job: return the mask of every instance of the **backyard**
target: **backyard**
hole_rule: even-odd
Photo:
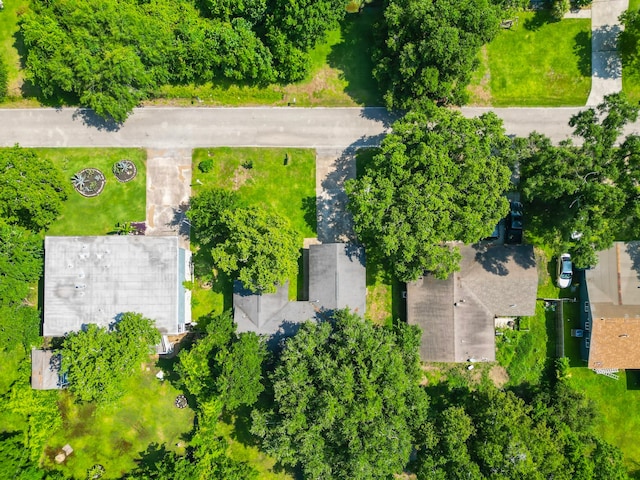
[[[534,12],[521,12],[516,15],[517,21],[510,29],[503,29],[493,41],[483,48],[479,56],[480,66],[476,71],[469,89],[472,104],[500,106],[562,106],[585,105],[591,86],[591,19],[566,19],[559,22],[552,22],[548,10],[539,10]]]
[[[176,397],[180,392],[170,382],[157,380],[155,373],[161,369],[149,364],[136,375],[130,377],[125,388],[126,394],[114,404],[98,408],[93,404],[76,404],[68,393],[62,391],[59,403],[63,418],[63,427],[56,432],[51,432],[45,451],[44,464],[46,468],[59,469],[72,478],[86,478],[87,472],[93,465],[99,464],[106,468],[104,478],[120,478],[136,466],[136,461],[152,442],[166,445],[168,450],[184,451],[183,447],[189,433],[193,428],[194,413],[190,408],[180,409],[173,405]],[[74,451],[62,465],[58,465],[52,460],[65,444],[70,444]]]
[[[73,175],[86,167],[97,168],[104,174],[106,181],[103,192],[94,197],[86,198],[73,189],[63,207],[61,214],[47,231],[47,235],[103,235],[114,231],[117,223],[134,221],[141,222],[145,221],[146,211],[146,151],[138,149],[110,148],[43,148],[36,150],[39,154],[55,163],[70,182]],[[135,178],[125,183],[118,181],[112,172],[113,164],[124,159],[129,159],[135,164],[137,171]]]
[[[315,151],[308,149],[224,148],[196,149],[193,154],[193,181],[192,194],[196,195],[201,189],[218,187],[237,191],[243,204],[250,206],[262,206],[280,214],[288,220],[292,228],[297,232],[299,245],[302,250],[303,239],[316,237]],[[208,252],[200,251],[196,256],[196,275],[198,279],[193,290],[193,319],[212,312],[219,313],[223,310],[231,307],[232,280],[223,275],[212,278],[212,265]],[[290,278],[289,293],[290,299],[296,299],[301,285],[303,272],[300,267],[297,278]],[[213,168],[208,172],[203,172],[197,167],[204,159],[213,159]]]
[[[620,448],[624,454],[624,460],[628,470],[633,478],[640,478],[640,446],[637,441],[637,437],[640,425],[640,376],[638,371],[619,371],[619,380],[596,374],[587,368],[585,363],[580,357],[579,340],[571,336],[571,329],[576,328],[579,304],[567,303],[564,310],[565,354],[570,360],[569,382],[578,391],[582,392],[595,402],[597,414],[596,421],[596,432],[609,442]]]

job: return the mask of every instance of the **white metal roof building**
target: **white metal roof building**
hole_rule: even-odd
[[[162,334],[169,335],[185,332],[185,324],[191,323],[190,293],[183,285],[183,281],[190,280],[190,252],[178,247],[178,237],[127,236],[45,237],[44,315],[43,336],[62,336],[69,332],[79,331],[87,324],[97,324],[106,328],[114,323],[119,315],[125,312],[138,312],[155,321],[155,325]]]

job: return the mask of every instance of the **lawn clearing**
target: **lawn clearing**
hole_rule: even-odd
[[[545,371],[555,355],[555,312],[545,308],[543,301],[537,301],[535,316],[522,318],[520,322],[520,330],[503,329],[504,335],[496,337],[496,359],[507,371],[509,378],[508,386],[516,386],[522,384],[537,385],[544,379]],[[549,252],[536,248],[535,252],[539,278],[538,297],[545,298],[558,298],[558,290],[552,283],[552,277],[549,273],[551,266],[549,261],[550,257]]]
[[[113,405],[97,408],[92,404],[81,405],[73,403],[73,398],[67,393],[61,393],[60,407],[63,417],[63,426],[58,432],[53,432],[46,447],[44,463],[47,468],[62,470],[68,477],[81,479],[86,478],[86,471],[95,464],[103,465],[106,471],[103,478],[119,478],[137,466],[135,462],[151,443],[166,444],[168,450],[176,450],[182,453],[183,449],[176,449],[176,443],[185,441],[185,435],[193,429],[194,412],[189,408],[179,409],[174,406],[175,397],[182,392],[177,390],[167,381],[160,382],[154,375],[160,369],[148,364],[145,369],[130,377],[125,387],[127,394]],[[57,465],[52,459],[67,442],[75,450],[62,465]]]
[[[561,106],[584,105],[589,95],[591,84],[591,26],[590,19],[566,19],[559,22],[552,22],[548,10],[539,10],[535,12],[521,12],[517,14],[518,22],[510,29],[503,29],[487,47],[487,61],[474,76],[473,82],[469,89],[473,101],[484,106],[489,98],[492,106]]]
[[[624,52],[621,52],[623,61],[622,80],[623,86],[623,90],[628,96],[631,102],[634,103],[640,101],[640,76],[636,73],[634,74],[625,64],[625,57]],[[628,10],[636,10],[640,9],[640,0],[630,0]]]
[[[18,31],[18,19],[19,12],[24,12],[27,8],[28,4],[28,0],[5,0],[4,5],[4,9],[0,11],[0,54],[7,65],[8,71],[8,95],[10,98],[21,98],[21,89],[24,73],[21,69],[21,64],[19,48],[23,48],[16,35]]]
[[[367,6],[361,13],[347,15],[339,28],[328,33],[327,40],[313,49],[310,54],[311,60],[311,71],[307,79],[297,83],[286,85],[270,85],[262,87],[249,85],[240,85],[229,82],[221,81],[214,84],[163,86],[159,91],[156,99],[146,102],[150,104],[191,105],[195,104],[232,106],[243,105],[349,106],[368,105],[382,105],[382,100],[372,73],[371,51],[373,44],[374,23],[382,16],[382,7]]]
[[[297,232],[299,245],[302,250],[303,238],[316,238],[315,151],[310,149],[254,148],[225,148],[195,149],[193,156],[193,196],[204,188],[222,188],[237,191],[243,203],[249,206],[260,206],[278,213],[288,219],[293,229]],[[219,277],[215,282],[208,273],[211,268],[211,260],[202,254],[196,256],[196,276],[199,280],[193,291],[197,305],[194,309],[194,318],[210,312],[220,313],[222,308],[230,308],[232,287],[231,280]],[[290,279],[289,290],[289,299],[297,299],[303,272],[299,271],[297,277]],[[213,158],[214,168],[208,173],[200,172],[198,164],[206,158]],[[290,158],[285,166],[286,155]]]
[[[293,480],[294,477],[283,470],[274,470],[276,460],[263,452],[259,449],[255,441],[249,440],[249,433],[244,431],[239,428],[237,419],[233,418],[229,420],[235,421],[235,426],[222,420],[219,420],[216,427],[217,433],[224,438],[229,444],[227,455],[234,460],[246,462],[251,466],[258,471],[258,478],[261,480]]]
[[[53,161],[70,181],[73,174],[87,167],[99,168],[106,177],[106,184],[102,193],[95,197],[85,198],[73,189],[64,205],[60,216],[49,228],[47,235],[103,235],[114,231],[116,223],[133,221],[144,222],[146,217],[146,152],[140,149],[106,148],[46,148],[36,150],[40,155]],[[120,183],[112,173],[112,164],[123,159],[129,159],[137,166],[137,176],[128,183]]]

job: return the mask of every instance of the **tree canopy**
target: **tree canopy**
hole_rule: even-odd
[[[111,331],[90,323],[85,330],[69,334],[63,341],[61,370],[68,374],[69,389],[81,401],[87,402],[94,401],[107,403],[120,397],[123,392],[123,383],[126,377],[134,373],[144,359],[148,357],[151,346],[160,342],[160,334],[153,325],[153,321],[137,313],[128,312],[123,314]]]
[[[533,211],[544,218],[545,227],[550,229],[559,240],[563,249],[569,250],[577,267],[584,268],[595,265],[597,259],[596,252],[610,247],[616,237],[636,238],[640,233],[640,211],[637,185],[640,180],[640,137],[633,135],[626,137],[618,148],[616,143],[626,123],[637,120],[638,107],[629,103],[623,93],[607,96],[601,105],[580,112],[569,120],[575,134],[583,142],[579,147],[568,140],[555,147],[547,137],[534,133],[529,138],[530,154],[521,160],[521,189],[524,201],[531,205]]]
[[[490,235],[496,224],[508,212],[508,202],[504,194],[510,187],[510,169],[516,150],[511,140],[506,136],[500,119],[492,113],[468,120],[456,112],[434,107],[426,111],[414,111],[394,123],[392,133],[385,137],[379,151],[365,167],[364,172],[358,179],[346,182],[345,186],[349,199],[348,207],[354,216],[355,231],[368,249],[368,254],[379,256],[387,261],[402,281],[414,280],[429,270],[443,279],[458,268],[459,253],[445,242],[457,240],[470,244]]]
[[[28,295],[31,284],[35,283],[41,277],[43,266],[43,249],[41,237],[18,225],[8,225],[0,218],[0,305],[16,304],[22,301]]]
[[[262,384],[262,363],[266,354],[266,348],[263,340],[252,332],[243,333],[238,336],[235,332],[235,326],[230,310],[218,315],[213,315],[198,321],[206,326],[203,336],[196,341],[190,349],[181,352],[178,370],[186,388],[201,402],[206,402],[215,398],[219,399],[228,411],[243,405],[249,406],[254,403],[264,388]]]
[[[229,232],[221,217],[224,211],[236,209],[240,206],[238,196],[235,192],[218,188],[205,189],[190,199],[190,206],[186,213],[187,216],[191,222],[194,236],[198,243],[202,246],[211,246],[224,240]]]
[[[387,478],[394,473],[399,473],[408,461],[413,443],[422,436],[428,403],[425,393],[418,385],[420,374],[418,353],[419,329],[402,324],[395,329],[378,327],[347,311],[336,311],[333,319],[319,324],[305,323],[294,337],[287,340],[270,377],[272,388],[272,409],[254,410],[252,432],[262,438],[265,450],[285,465],[298,466],[306,478]]]
[[[32,150],[15,147],[0,151],[0,217],[7,223],[11,225],[18,225],[32,231],[37,232],[46,227],[57,218],[63,202],[67,197],[70,187],[69,182],[64,179],[60,170],[50,161],[41,157]]]
[[[206,0],[202,2],[203,15],[193,2],[158,0],[151,2],[138,2],[134,0],[65,0],[53,2],[38,0],[31,3],[31,11],[21,17],[21,29],[27,51],[26,63],[27,77],[39,87],[46,99],[72,95],[83,105],[91,107],[102,116],[122,123],[139,102],[157,92],[159,87],[168,84],[199,83],[220,80],[262,84],[277,81],[294,81],[302,79],[308,70],[310,49],[333,28],[344,14],[344,0],[244,0],[236,2],[225,0]]]
[[[488,0],[389,0],[384,15],[382,34],[384,38],[374,54],[374,75],[383,91],[388,108],[408,108],[429,99],[444,104],[463,104],[467,98],[465,90],[478,63],[477,57],[480,47],[491,40],[498,33],[501,9]]]
[[[485,387],[474,392],[458,392],[456,401],[445,400],[445,405],[432,413],[437,434],[427,438],[425,444],[418,446],[416,470],[418,480],[442,480],[451,478],[490,479],[567,479],[595,480],[600,478],[627,479],[620,451],[592,434],[594,416],[593,407],[579,394],[562,382],[551,389],[543,388],[529,404],[511,392],[500,391],[492,387]]]

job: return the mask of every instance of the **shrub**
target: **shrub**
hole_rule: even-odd
[[[203,173],[207,173],[211,171],[213,167],[214,163],[212,158],[207,158],[199,163],[198,165],[198,169]]]
[[[551,15],[556,21],[560,21],[563,17],[570,9],[570,0],[554,0],[551,9]]]
[[[580,8],[588,6],[592,4],[592,0],[573,0],[573,4],[577,7]]]

